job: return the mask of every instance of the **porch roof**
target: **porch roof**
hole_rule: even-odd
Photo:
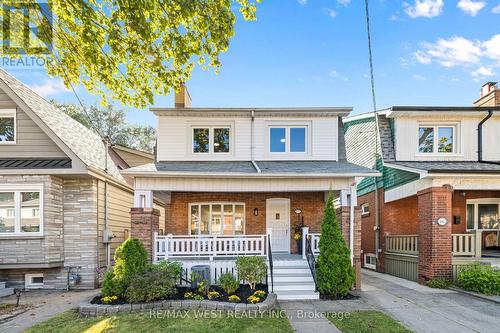
[[[255,167],[251,161],[166,161],[148,164],[128,169],[123,171],[124,174],[149,176],[159,175],[170,176],[226,176],[285,177],[308,177],[312,176],[329,177],[380,176],[379,172],[374,170],[346,162],[328,161],[321,161],[316,160],[312,161],[255,161]]]
[[[500,173],[500,162],[493,162],[461,161],[395,161],[393,162],[387,163],[387,166],[398,168],[398,167],[414,169],[429,173]]]

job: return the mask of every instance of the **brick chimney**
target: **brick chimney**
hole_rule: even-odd
[[[174,106],[177,108],[190,108],[191,106],[191,97],[184,83],[182,83],[180,87],[175,91],[175,97]]]
[[[480,94],[480,98],[474,102],[474,106],[481,107],[485,107],[500,106],[500,90],[498,87],[497,82],[487,82],[481,87]]]

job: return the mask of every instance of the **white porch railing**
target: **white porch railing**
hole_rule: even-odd
[[[233,235],[229,236],[223,235],[201,235],[197,236],[189,235],[167,235],[161,236],[155,233],[154,260],[159,261],[166,259],[180,257],[207,257],[207,258],[251,255],[255,256],[266,256],[268,252],[267,245],[267,237],[271,236],[261,235]]]
[[[319,255],[319,247],[320,233],[309,233],[309,227],[303,227],[302,230],[302,250],[303,257],[305,260],[306,256],[306,249],[305,251],[306,245],[306,240],[309,236],[310,237],[311,241],[311,249],[314,255]]]
[[[480,258],[482,254],[481,245],[482,247],[482,230],[478,230],[473,233],[459,234],[452,234],[452,256],[474,257]]]

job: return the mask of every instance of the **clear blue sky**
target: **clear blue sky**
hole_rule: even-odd
[[[278,106],[354,106],[354,114],[371,111],[371,98],[369,84],[364,0],[263,0],[258,7],[258,21],[246,22],[238,15],[235,33],[228,52],[222,56],[222,67],[218,75],[211,71],[195,70],[192,79],[187,83],[195,106],[247,107]],[[371,13],[377,101],[379,108],[395,105],[470,105],[478,96],[482,82],[500,80],[500,0],[460,0],[452,1],[434,0],[371,0]],[[22,69],[6,68],[12,73],[29,85],[35,87],[47,97],[62,101],[76,101],[73,92],[65,91],[57,79],[49,79],[42,70],[35,73]],[[146,110],[129,110],[128,115],[129,122],[154,124],[154,116]],[[172,106],[172,96],[157,96],[154,106]],[[78,92],[87,104],[97,100],[79,87]]]

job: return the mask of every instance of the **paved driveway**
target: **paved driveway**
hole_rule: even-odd
[[[0,333],[14,333],[23,331],[36,323],[44,321],[58,314],[73,308],[76,308],[80,302],[99,292],[95,290],[75,291],[63,292],[65,291],[55,291],[37,290],[27,292],[21,296],[21,304],[31,304],[33,308],[17,316],[6,322],[0,323]],[[15,295],[0,299],[2,303],[15,303]]]
[[[380,273],[364,270],[362,276],[363,285],[362,298],[366,303],[382,310],[401,322],[410,329],[416,332],[433,332],[442,333],[451,332],[455,333],[468,332],[500,332],[500,305],[489,301],[447,290],[432,289],[415,283]]]

